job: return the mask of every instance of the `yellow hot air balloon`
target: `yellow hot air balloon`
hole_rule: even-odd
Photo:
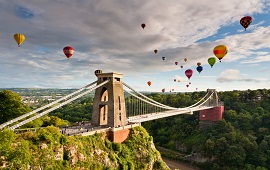
[[[26,37],[22,34],[14,34],[14,38],[20,48],[20,45],[24,42],[25,38]]]
[[[220,45],[216,46],[213,50],[213,52],[215,55],[220,61],[221,63],[221,59],[227,54],[228,50],[228,48],[224,45]]]

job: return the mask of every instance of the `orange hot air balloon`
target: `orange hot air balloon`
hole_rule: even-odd
[[[145,23],[142,23],[141,26],[143,29],[147,26],[146,25]]]
[[[187,58],[184,58],[185,63],[187,60]]]
[[[246,16],[242,18],[241,18],[240,23],[245,29],[246,32],[246,28],[251,24],[253,19],[252,18],[251,16]]]
[[[74,48],[70,46],[67,46],[63,48],[63,51],[66,56],[68,59],[72,56],[74,52]]]
[[[224,45],[220,45],[216,46],[213,50],[213,52],[215,55],[220,61],[221,63],[221,59],[228,53],[228,48]]]
[[[155,55],[158,51],[156,48],[154,51]]]
[[[199,62],[198,61],[197,66],[201,66],[201,63]]]
[[[147,82],[148,86],[151,86],[152,82],[151,84],[151,81],[149,81]]]
[[[177,81],[180,82],[180,80]]]

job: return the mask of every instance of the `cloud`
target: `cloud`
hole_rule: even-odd
[[[228,70],[223,71],[220,75],[220,76],[216,81],[220,83],[226,83],[235,81],[248,82],[259,82],[259,80],[255,79],[248,78],[247,79],[245,75],[241,74],[239,70],[228,69]]]
[[[198,62],[208,65],[207,58],[213,56],[212,49],[217,45],[221,43],[228,45],[229,52],[222,62],[231,62],[235,61],[250,62],[261,61],[255,58],[256,50],[268,47],[267,40],[270,36],[269,27],[262,27],[258,26],[248,32],[233,35],[225,34],[226,38],[214,42],[206,41],[198,43],[198,41],[218,34],[222,27],[228,27],[239,22],[239,18],[247,14],[254,14],[263,13],[267,7],[263,0],[251,0],[247,1],[237,0],[218,1],[214,0],[200,1],[193,0],[187,1],[164,0],[134,1],[129,0],[125,1],[117,0],[113,1],[99,0],[88,1],[84,0],[77,1],[67,0],[51,0],[43,1],[39,0],[17,1],[4,0],[0,4],[0,11],[1,17],[0,22],[4,23],[0,28],[1,51],[0,76],[9,75],[9,79],[4,79],[3,82],[19,83],[28,78],[28,81],[39,82],[38,86],[46,85],[57,80],[46,75],[55,76],[67,86],[77,84],[84,78],[94,78],[94,70],[101,69],[105,72],[117,71],[135,77],[139,74],[149,74],[177,70],[182,65],[186,68],[193,66]],[[26,38],[25,42],[18,49],[12,35],[17,32],[25,34]],[[74,46],[75,51],[73,56],[68,61],[61,50],[68,45]],[[141,23],[146,23],[146,29],[141,28]],[[72,77],[73,83],[67,79],[66,75]],[[159,49],[158,53],[154,55],[153,49]],[[188,62],[183,61],[184,57],[188,57]],[[161,60],[162,55],[166,57],[165,61]],[[178,66],[173,65],[175,61],[179,62]],[[61,88],[62,84],[54,83]],[[265,58],[269,54],[262,54]],[[4,85],[1,80],[0,86]]]

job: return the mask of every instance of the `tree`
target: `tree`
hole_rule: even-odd
[[[3,90],[5,91],[0,91],[0,124],[1,124],[19,116],[26,113],[30,111],[30,109],[24,105],[21,101],[21,97],[16,93],[9,90]]]

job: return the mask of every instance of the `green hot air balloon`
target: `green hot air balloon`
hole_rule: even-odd
[[[208,62],[212,69],[213,66],[216,62],[216,58],[214,57],[210,57],[209,59],[208,57]]]

